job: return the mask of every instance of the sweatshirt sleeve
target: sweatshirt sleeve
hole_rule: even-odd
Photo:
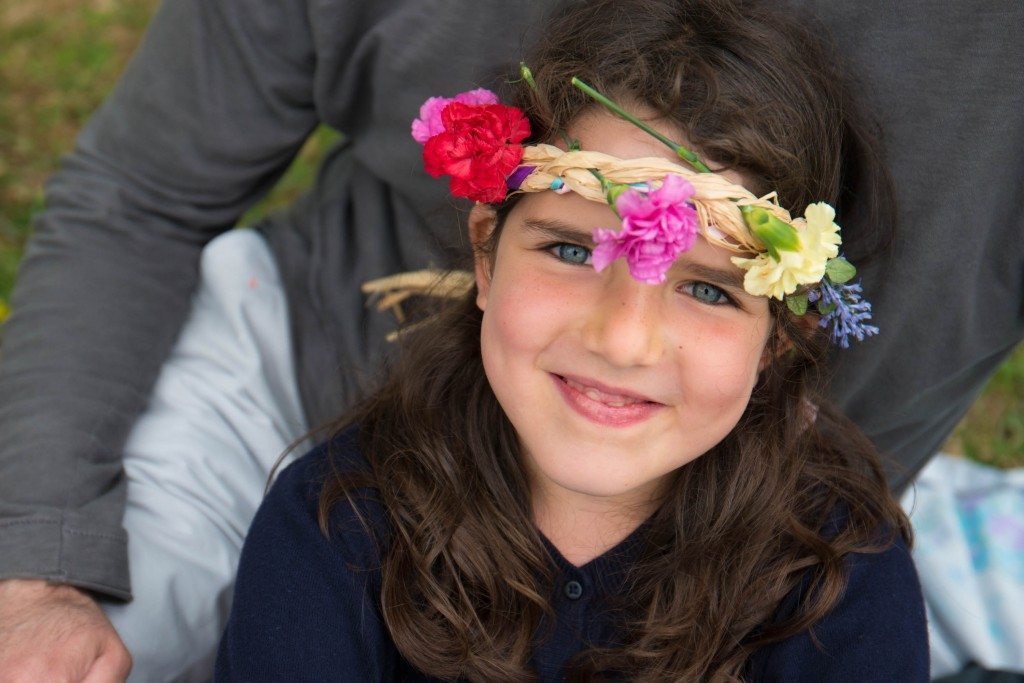
[[[35,577],[73,584],[120,598],[130,598],[125,534],[121,526],[125,493],[121,462],[123,444],[182,325],[196,282],[200,250],[212,237],[225,230],[272,186],[319,120],[313,101],[314,56],[306,4],[300,0],[165,0],[116,89],[82,131],[73,150],[47,185],[44,206],[22,264],[3,341],[0,383],[0,578]]]
[[[899,681],[909,683],[929,681],[929,655],[925,609],[919,580],[909,550],[901,538],[885,552],[874,554],[854,554],[846,558],[849,579],[842,598],[833,611],[812,627],[819,648],[806,631],[764,649],[751,657],[753,680],[772,682],[805,682],[855,683]]]
[[[366,681],[393,680],[399,660],[379,613],[379,558],[372,537],[364,530],[351,505],[342,500],[332,511],[331,540],[322,534],[317,521],[318,472],[323,461],[322,450],[308,455],[282,473],[257,513],[242,552],[232,608],[219,651],[215,676],[216,681],[315,681],[338,680]],[[379,512],[369,506],[369,523],[374,526],[379,522]]]

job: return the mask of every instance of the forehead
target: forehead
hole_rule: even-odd
[[[591,107],[585,111],[570,124],[566,131],[569,137],[579,141],[581,149],[600,152],[624,159],[646,157],[661,157],[678,163],[684,168],[691,170],[670,148],[641,129],[599,107]],[[649,107],[635,105],[626,107],[628,111],[671,140],[701,155],[701,150],[693,148],[680,128],[673,123],[657,116]],[[747,186],[745,176],[733,170],[720,171],[721,176],[734,183]],[[714,170],[716,164],[703,159]],[[564,148],[564,143],[560,140],[554,143]]]

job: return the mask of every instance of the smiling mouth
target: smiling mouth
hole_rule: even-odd
[[[635,396],[616,393],[610,393],[561,375],[555,376],[570,387],[583,394],[592,400],[613,408],[618,408],[646,403],[654,404],[655,402]]]
[[[551,377],[558,388],[564,400],[573,411],[590,421],[604,426],[617,427],[626,427],[643,422],[657,414],[667,406],[634,394],[628,394],[607,386],[594,386],[587,381],[579,381],[584,378],[572,378],[551,373]]]

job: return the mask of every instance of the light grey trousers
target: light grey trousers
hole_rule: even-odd
[[[285,298],[272,254],[262,237],[252,230],[234,230],[213,240],[202,253],[201,278],[191,314],[172,353],[162,369],[148,407],[133,428],[126,444],[124,465],[128,481],[128,498],[124,524],[129,536],[129,561],[134,601],[104,607],[135,660],[130,681],[209,681],[219,640],[229,611],[235,574],[243,539],[264,493],[270,471],[289,445],[307,430],[297,390]],[[301,445],[289,457],[300,455],[308,446]]]

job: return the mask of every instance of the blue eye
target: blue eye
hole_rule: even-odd
[[[705,282],[699,282],[688,285],[691,294],[698,300],[704,303],[712,305],[717,305],[726,304],[730,302],[728,297],[723,290],[715,286]]]
[[[556,254],[558,259],[568,263],[581,265],[585,264],[589,261],[591,254],[591,250],[576,244],[561,243],[555,246]]]

